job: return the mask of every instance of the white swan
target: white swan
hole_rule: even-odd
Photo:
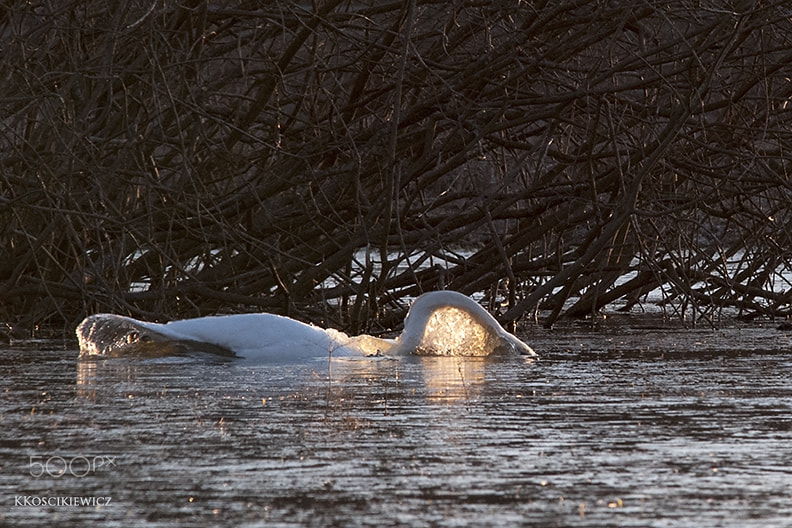
[[[183,350],[193,350],[240,357],[255,361],[296,360],[326,356],[375,355],[393,356],[410,354],[423,355],[484,356],[502,353],[517,353],[530,356],[537,356],[530,347],[502,328],[494,318],[477,303],[465,295],[451,291],[425,293],[415,300],[408,313],[402,334],[393,340],[364,335],[352,337],[333,329],[324,329],[285,317],[267,313],[214,316],[175,321],[164,324],[145,322],[114,314],[98,314],[87,317],[76,329],[81,356],[114,356],[130,354],[150,354],[165,355]]]

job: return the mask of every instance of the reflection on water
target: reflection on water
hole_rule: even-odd
[[[3,397],[0,401],[0,486],[0,525],[100,525],[355,526],[409,525],[426,526],[604,526],[783,526],[792,515],[792,358],[784,336],[768,330],[694,331],[642,330],[594,332],[574,329],[540,334],[529,340],[543,355],[541,360],[435,357],[318,361],[307,364],[250,367],[198,358],[77,361],[75,352],[40,343],[0,350]],[[80,506],[29,502],[54,497],[108,497],[112,500]]]
[[[444,402],[461,402],[468,401],[478,396],[485,381],[484,359],[453,357],[423,357],[421,360],[428,401],[439,403]]]
[[[435,403],[458,403],[469,404],[480,399],[486,383],[488,372],[490,376],[496,367],[488,369],[489,364],[505,361],[501,358],[461,357],[431,356],[419,358],[420,370],[427,401]],[[526,357],[508,359],[515,368],[527,368],[536,360]]]

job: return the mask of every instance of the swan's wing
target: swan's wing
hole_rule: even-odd
[[[149,328],[175,339],[185,339],[210,343],[229,349],[238,355],[250,359],[283,360],[326,356],[330,352],[348,352],[344,347],[347,336],[339,332],[332,332],[282,316],[264,313],[217,316],[175,321],[162,325],[146,323]]]
[[[166,324],[151,323],[111,314],[99,314],[88,317],[78,327],[76,331],[82,356],[157,355],[171,355],[185,349],[202,352],[243,357],[254,361],[259,360],[272,361],[302,359],[326,356],[330,353],[343,356],[361,352],[354,347],[349,345],[350,339],[343,333],[311,326],[289,318],[271,314],[262,313],[207,317],[174,321]]]
[[[76,330],[81,356],[111,357],[132,355],[137,356],[161,356],[180,355],[191,352],[202,352],[231,357],[235,356],[231,350],[215,344],[187,339],[177,339],[157,331],[148,324],[131,318],[112,314],[95,314],[82,321]]]

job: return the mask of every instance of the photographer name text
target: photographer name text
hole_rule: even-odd
[[[30,496],[20,495],[15,497],[14,506],[41,507],[95,507],[108,506],[111,502],[111,497],[107,496]]]

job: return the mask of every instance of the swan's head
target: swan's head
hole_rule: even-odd
[[[399,338],[399,349],[420,355],[483,356],[499,354],[520,354],[535,357],[536,353],[527,345],[501,327],[495,319],[477,303],[467,296],[453,291],[439,291],[424,294],[417,298],[408,312],[403,333]]]

